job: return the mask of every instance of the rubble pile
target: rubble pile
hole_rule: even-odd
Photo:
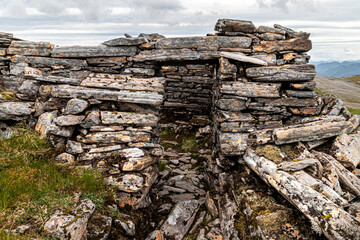
[[[233,170],[245,165],[271,186],[309,219],[315,232],[332,239],[359,239],[359,209],[360,186],[358,165],[360,161],[360,117],[350,115],[342,101],[329,94],[316,97],[314,78],[316,74],[314,65],[308,64],[310,57],[307,53],[313,47],[308,33],[295,31],[276,24],[272,27],[256,26],[250,21],[219,19],[215,27],[216,33],[198,37],[167,38],[158,34],[141,34],[137,37],[129,36],[113,39],[96,46],[81,46],[61,47],[45,42],[22,41],[6,33],[0,33],[0,132],[17,121],[23,121],[48,138],[55,147],[65,150],[54,159],[62,164],[73,164],[99,169],[104,173],[107,183],[117,187],[117,203],[120,208],[128,206],[135,210],[151,206],[150,189],[155,182],[162,186],[159,197],[170,197],[174,204],[166,205],[169,217],[153,228],[148,239],[162,239],[167,235],[182,240],[187,233],[196,234],[198,239],[238,239],[240,229],[236,225],[240,205],[234,191]],[[201,168],[192,166],[198,161],[187,154],[169,150],[166,160],[173,165],[168,173],[163,170],[158,181],[159,161],[163,154],[165,142],[160,140],[160,123],[185,124],[212,135],[212,157],[207,150]],[[250,235],[270,239],[269,232],[258,224]],[[245,219],[257,219],[264,222],[266,215],[253,217],[250,205],[246,205]],[[200,179],[205,179],[218,194],[214,201]],[[204,226],[204,219],[216,221],[212,227]],[[169,177],[188,179],[172,182],[164,178]],[[45,228],[55,231],[58,226],[49,225]],[[205,214],[204,204],[212,214]],[[66,233],[52,233],[59,236]],[[175,219],[182,223],[174,224]]]

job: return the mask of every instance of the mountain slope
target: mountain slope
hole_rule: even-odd
[[[330,62],[314,62],[318,76],[337,77],[347,77],[355,75],[360,75],[360,61],[349,61],[341,62],[334,61]]]

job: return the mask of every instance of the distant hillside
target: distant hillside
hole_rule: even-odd
[[[334,61],[330,61],[328,62],[312,62],[314,63],[316,67],[317,75],[321,77],[347,77],[356,75],[360,75],[360,61],[350,61],[340,62]]]

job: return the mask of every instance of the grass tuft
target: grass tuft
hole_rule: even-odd
[[[39,231],[48,218],[58,209],[66,210],[72,208],[76,204],[75,193],[81,192],[83,198],[89,198],[96,204],[98,209],[104,206],[107,194],[111,193],[105,184],[103,176],[99,171],[91,169],[86,169],[74,166],[67,166],[56,164],[53,160],[56,153],[47,140],[31,130],[26,129],[16,128],[13,135],[9,139],[0,138],[0,223],[4,229],[12,229],[20,224],[27,223],[35,224]],[[0,229],[0,239],[7,239],[7,233]]]
[[[349,112],[353,115],[360,115],[360,109],[347,108]]]

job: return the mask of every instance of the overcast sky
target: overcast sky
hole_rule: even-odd
[[[233,18],[253,21],[256,26],[263,25],[271,26],[276,23],[298,30],[310,32],[313,43],[313,49],[310,53],[312,60],[360,60],[360,0],[203,0],[0,0],[0,31],[13,33],[17,37],[28,40],[41,41],[47,41],[59,45],[95,45],[109,39],[121,36],[125,33],[135,36],[142,32],[147,33],[158,32],[168,37],[177,36],[204,35],[208,33],[214,33],[214,26],[218,18]]]

